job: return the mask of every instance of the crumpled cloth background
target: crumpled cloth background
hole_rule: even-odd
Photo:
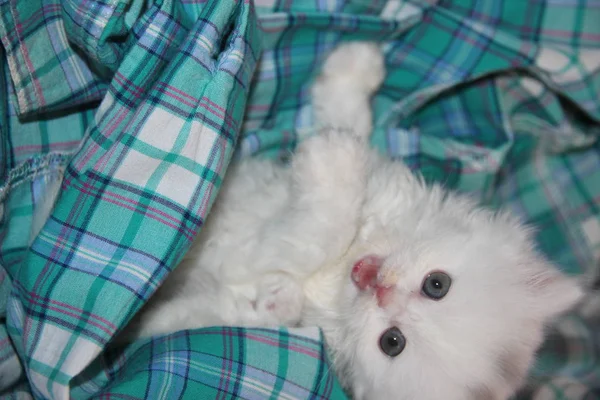
[[[125,349],[107,349],[107,343],[146,301],[181,258],[208,215],[232,157],[260,156],[286,159],[313,122],[307,90],[328,52],[342,40],[373,40],[383,43],[389,75],[374,101],[376,130],[371,143],[394,158],[401,158],[414,170],[453,189],[470,193],[486,205],[509,208],[538,227],[539,248],[567,272],[595,279],[600,251],[600,3],[596,0],[479,1],[473,0],[321,0],[194,1],[190,0],[0,0],[0,158],[0,393],[7,398],[150,398],[343,399],[344,395],[330,367],[318,328],[273,330],[218,327],[181,332],[136,343]],[[594,399],[600,392],[600,307],[596,295],[555,323],[520,399]],[[55,210],[46,222],[39,201],[63,177]]]

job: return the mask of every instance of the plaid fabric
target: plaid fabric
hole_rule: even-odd
[[[600,4],[593,0],[486,1],[398,0],[359,1],[255,0],[256,14],[252,2],[123,0],[119,1],[0,0],[1,83],[0,299],[0,393],[10,398],[94,398],[344,398],[327,359],[318,329],[286,330],[215,328],[187,331],[137,343],[125,349],[107,350],[107,344],[157,288],[184,253],[205,220],[240,136],[237,156],[287,157],[312,122],[307,89],[325,56],[341,40],[377,40],[385,47],[389,75],[374,101],[376,128],[372,144],[393,157],[400,157],[429,180],[443,182],[450,188],[471,193],[487,205],[507,207],[539,227],[539,248],[568,273],[596,275],[600,251],[600,73]],[[582,306],[553,325],[527,387],[519,397],[525,399],[589,399],[600,393],[600,300],[593,294]],[[57,205],[39,234],[31,228],[41,216],[40,199],[64,176]]]

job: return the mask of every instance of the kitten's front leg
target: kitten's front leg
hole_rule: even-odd
[[[301,142],[292,162],[292,202],[279,216],[266,224],[263,229],[265,240],[254,258],[262,272],[279,270],[300,277],[305,277],[324,264],[338,259],[348,248],[356,235],[366,186],[366,176],[370,154],[368,142],[372,127],[372,114],[370,108],[370,98],[381,83],[384,75],[383,57],[377,46],[370,43],[349,43],[341,46],[330,55],[313,87],[313,102],[319,133]]]

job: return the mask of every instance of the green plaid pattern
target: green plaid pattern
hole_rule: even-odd
[[[392,157],[400,158],[428,179],[468,193],[492,207],[506,207],[537,226],[539,248],[568,273],[597,276],[600,248],[600,5],[597,0],[526,1],[440,0],[314,1],[310,0],[203,1],[87,0],[79,2],[52,0],[0,0],[1,78],[0,129],[0,395],[10,398],[302,398],[329,399],[346,398],[330,368],[322,337],[316,328],[271,330],[222,327],[186,331],[138,342],[124,349],[110,348],[109,341],[143,305],[181,258],[208,215],[231,158],[255,155],[285,159],[312,124],[308,90],[326,55],[342,40],[373,40],[383,43],[389,75],[373,102],[376,128],[371,143]],[[600,302],[594,293],[583,305],[553,325],[527,386],[518,397],[524,399],[591,399],[600,393]],[[37,236],[30,228],[40,212],[40,198],[64,176],[56,207]]]

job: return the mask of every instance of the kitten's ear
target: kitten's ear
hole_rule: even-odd
[[[565,312],[575,306],[582,298],[584,293],[580,285],[575,278],[566,275],[562,273],[553,266],[541,261],[536,267],[531,269],[531,273],[527,282],[530,292],[537,301],[537,302],[542,319],[551,319]]]

